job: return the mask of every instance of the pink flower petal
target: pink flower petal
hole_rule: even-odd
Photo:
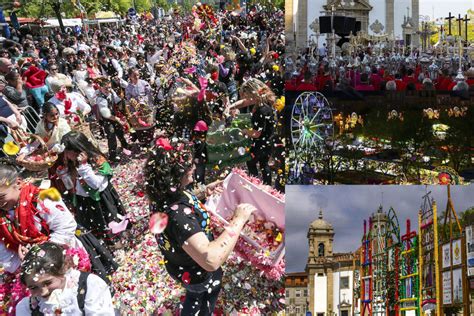
[[[159,212],[154,214],[150,217],[149,226],[150,230],[152,234],[161,234],[165,229],[168,223],[168,215],[164,213]]]

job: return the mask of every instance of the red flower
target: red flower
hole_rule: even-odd
[[[276,52],[273,53],[273,58],[276,59],[280,58],[279,57],[279,54]]]
[[[216,71],[211,73],[211,78],[213,81],[217,81],[219,76],[218,72]]]
[[[71,112],[70,110],[72,106],[72,101],[69,99],[65,99],[63,103],[64,103],[65,109],[64,113],[66,114],[70,114]]]
[[[61,90],[55,94],[55,97],[59,100],[61,101],[65,99],[66,97],[66,92],[63,90]]]
[[[142,191],[138,191],[137,194],[139,197],[143,197],[144,196],[144,192]]]
[[[183,283],[188,284],[189,284],[191,280],[190,279],[190,274],[189,272],[185,272],[182,277],[182,279]]]
[[[452,179],[451,178],[450,174],[443,172],[438,175],[439,183],[439,184],[444,185],[450,184]]]
[[[167,151],[172,150],[175,148],[170,144],[168,139],[166,138],[160,138],[155,142],[156,146],[161,147],[165,150]]]

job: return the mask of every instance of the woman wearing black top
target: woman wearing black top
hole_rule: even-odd
[[[166,261],[165,265],[169,274],[186,288],[186,295],[180,315],[212,315],[221,286],[222,272],[221,265],[225,262],[232,251],[239,237],[240,232],[255,209],[252,205],[246,204],[238,205],[229,224],[221,235],[214,239],[210,226],[210,217],[204,206],[195,195],[187,190],[194,181],[193,176],[195,170],[190,144],[175,140],[171,145],[167,139],[160,138],[157,142],[158,145],[145,165],[146,188],[147,194],[152,206],[152,223],[155,217],[162,218],[167,218],[167,224],[162,233],[157,236],[158,245]],[[220,190],[219,183],[211,183],[206,188],[207,194]]]

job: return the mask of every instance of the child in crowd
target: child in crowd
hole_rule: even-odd
[[[63,166],[58,167],[58,175],[62,180],[67,189],[73,191],[73,204],[76,210],[76,219],[82,226],[91,231],[100,239],[104,240],[111,246],[118,246],[112,240],[112,234],[109,225],[112,222],[121,222],[126,221],[125,214],[125,210],[115,189],[110,181],[112,174],[112,168],[98,148],[91,143],[84,134],[76,131],[71,131],[62,138],[62,144],[65,146]]]
[[[49,242],[39,245],[35,245],[26,255],[21,268],[21,282],[30,289],[31,297],[24,297],[17,306],[16,315],[69,315],[73,316],[80,315],[115,315],[110,292],[106,283],[98,276],[71,268],[73,264],[73,259],[64,254],[65,250],[62,246]]]

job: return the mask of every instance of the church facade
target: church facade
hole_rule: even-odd
[[[354,266],[357,256],[352,253],[333,253],[333,246],[335,232],[332,225],[323,219],[322,211],[317,219],[311,223],[307,235],[309,246],[309,252],[305,272],[293,273],[288,273],[286,277],[287,303],[287,313],[290,315],[306,315],[307,310],[316,316],[347,316],[359,313],[359,304],[357,300],[354,300],[353,292],[354,286]]]
[[[366,34],[373,35],[379,35],[384,34],[391,35],[395,39],[406,41],[407,39],[406,35],[409,34],[410,43],[418,47],[420,43],[418,33],[419,29],[419,0],[308,0],[285,0],[285,28],[288,52],[299,51],[307,47],[310,41],[314,40],[316,33],[319,29],[319,16],[330,15],[353,17],[361,23],[361,31]],[[321,35],[319,39],[319,46],[325,41],[325,36]],[[407,21],[409,21],[409,29],[406,28]]]

